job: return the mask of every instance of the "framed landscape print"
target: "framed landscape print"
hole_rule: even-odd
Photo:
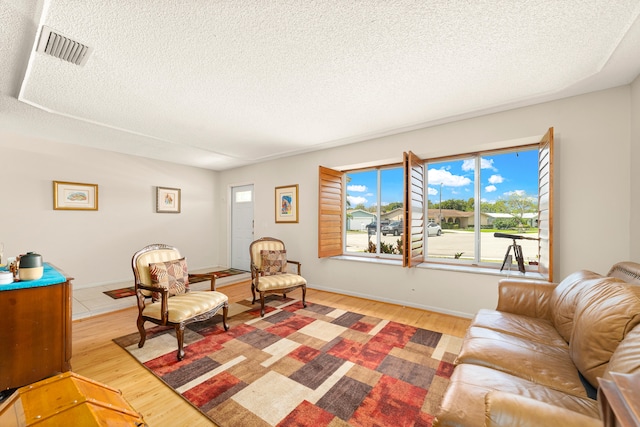
[[[98,184],[90,184],[71,182],[53,181],[53,194],[54,210],[98,210]]]
[[[275,217],[276,223],[298,223],[298,185],[283,186],[275,188]]]
[[[157,187],[156,196],[156,212],[161,213],[181,213],[181,190],[177,188]]]

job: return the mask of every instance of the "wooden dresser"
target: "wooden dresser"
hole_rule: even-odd
[[[601,413],[605,427],[640,427],[640,373],[626,374],[610,372],[610,380],[599,378],[599,398]]]
[[[70,278],[50,264],[45,263],[43,277],[38,280],[19,282],[7,285],[0,285],[0,316],[2,320],[0,328],[0,342],[3,348],[0,358],[0,391],[21,387],[71,369],[72,343],[72,292]]]

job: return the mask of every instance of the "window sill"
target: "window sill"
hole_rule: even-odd
[[[402,266],[402,259],[395,259],[375,257],[366,257],[346,255],[337,256],[331,257],[331,259],[362,262],[369,263],[381,264],[390,265],[395,265]]]
[[[429,262],[422,262],[415,268],[466,273],[491,275],[506,278],[515,278],[529,280],[546,280],[539,272],[529,271],[522,273],[517,269],[509,271],[507,270],[500,271],[499,267],[494,268],[490,267],[481,267],[476,265],[460,264],[448,264]],[[376,257],[365,257],[345,255],[331,257],[330,259],[378,264],[402,266],[402,260]]]
[[[500,271],[499,267],[481,267],[476,265],[454,264],[443,264],[431,262],[423,262],[416,267],[418,268],[429,269],[446,271],[450,271],[498,276],[505,278],[515,278],[531,280],[546,280],[540,273],[533,271],[526,271],[525,273],[521,273],[516,266],[515,270],[504,270]]]

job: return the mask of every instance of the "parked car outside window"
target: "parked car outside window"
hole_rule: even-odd
[[[394,221],[388,224],[389,225],[382,226],[381,231],[381,233],[385,236],[388,234],[393,234],[394,236],[398,236],[403,233],[403,222],[401,221]]]
[[[376,233],[377,222],[371,222],[366,226],[368,233],[368,235],[372,235]],[[381,229],[388,225],[390,221],[382,219],[384,220],[381,221]]]
[[[433,222],[429,222],[427,226],[427,232],[428,236],[440,236],[442,233],[441,226]]]

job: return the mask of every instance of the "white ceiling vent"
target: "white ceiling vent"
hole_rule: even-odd
[[[55,57],[75,64],[81,66],[85,64],[93,48],[71,39],[48,27],[43,25],[37,49],[38,52],[45,53]]]

